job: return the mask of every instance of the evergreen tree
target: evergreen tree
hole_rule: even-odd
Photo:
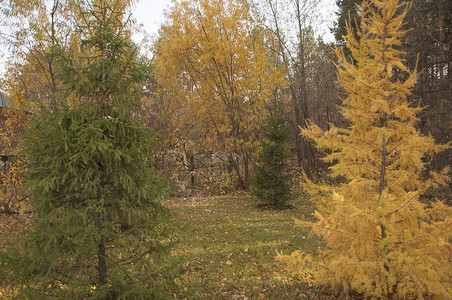
[[[356,33],[356,26],[359,24],[358,7],[364,0],[337,0],[336,5],[338,6],[338,10],[337,14],[338,18],[336,22],[335,21],[335,26],[332,30],[335,36],[336,42],[341,45],[345,44],[344,36],[346,36],[348,32],[347,31],[347,24],[350,24]]]
[[[439,202],[426,208],[418,199],[429,187],[444,183],[449,179],[445,174],[431,173],[430,180],[423,180],[421,175],[425,169],[425,160],[427,155],[443,150],[448,147],[436,145],[432,137],[422,135],[415,127],[420,108],[410,107],[406,99],[418,76],[406,68],[402,59],[403,53],[397,49],[401,44],[403,19],[406,14],[406,6],[397,0],[374,0],[361,6],[360,41],[356,39],[350,27],[346,36],[347,45],[356,63],[349,63],[343,52],[337,51],[340,62],[338,67],[341,86],[349,93],[341,110],[351,125],[345,129],[333,127],[325,133],[313,123],[303,134],[315,140],[320,148],[330,150],[325,161],[332,163],[333,176],[346,178],[348,182],[340,186],[315,185],[311,182],[305,185],[318,204],[317,223],[298,221],[299,225],[312,227],[311,233],[323,237],[326,243],[318,261],[299,252],[279,258],[288,262],[289,269],[297,272],[313,267],[318,284],[345,298],[356,292],[365,298],[386,299],[410,299],[426,297],[450,298],[452,289],[451,241],[452,209]],[[399,81],[399,72],[405,72],[407,80]]]
[[[280,109],[276,109],[271,112],[267,118],[265,127],[263,130],[263,136],[262,145],[258,152],[258,161],[255,167],[255,173],[252,193],[265,204],[275,207],[283,207],[292,198],[291,181],[292,176],[289,174],[287,169],[288,165],[287,161],[288,157],[286,150],[286,144],[290,133],[285,120]]]
[[[30,190],[30,198],[36,205],[34,225],[19,243],[10,248],[6,256],[2,257],[1,263],[3,280],[19,290],[20,295],[30,299],[53,297],[64,299],[84,299],[88,298],[109,299],[123,298],[138,299],[149,299],[156,296],[150,276],[156,272],[155,257],[167,244],[165,221],[168,214],[158,201],[168,190],[161,176],[151,168],[149,154],[152,149],[156,135],[140,122],[136,110],[141,94],[141,84],[147,77],[147,68],[140,61],[123,23],[124,6],[117,0],[104,0],[80,6],[84,12],[86,24],[81,28],[87,34],[83,44],[90,56],[83,61],[65,60],[61,66],[62,81],[65,85],[67,94],[78,99],[79,105],[54,113],[44,111],[35,115],[25,141],[26,152],[30,160],[26,183]]]
[[[335,37],[336,43],[343,50],[345,55],[348,59],[352,59],[350,51],[346,46],[345,37],[347,34],[347,25],[351,28],[354,34],[354,38],[358,40],[360,38],[357,34],[360,22],[360,17],[358,13],[358,9],[359,5],[364,1],[362,0],[337,0],[336,3],[338,7],[338,12],[336,13],[338,17],[334,27],[332,31]]]

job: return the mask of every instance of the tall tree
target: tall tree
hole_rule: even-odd
[[[452,107],[452,77],[451,73],[452,59],[452,36],[451,32],[452,24],[452,17],[447,12],[452,10],[452,2],[444,0],[426,1],[414,0],[406,19],[406,26],[411,29],[403,39],[403,49],[407,54],[407,65],[413,68],[417,66],[420,73],[410,100],[413,104],[426,107],[420,114],[419,128],[425,134],[431,134],[439,143],[448,143],[451,139],[450,126],[443,126],[450,122],[450,114]],[[452,154],[450,149],[435,156],[429,168],[438,169],[445,165],[452,165]]]
[[[2,43],[11,50],[8,65],[8,70],[6,75],[8,84],[8,91],[12,102],[16,101],[16,97],[20,97],[31,103],[57,111],[61,105],[58,93],[60,83],[57,78],[55,60],[55,48],[68,53],[78,53],[79,31],[75,31],[75,25],[80,19],[80,15],[77,15],[76,1],[70,0],[35,1],[17,1],[13,0],[8,3],[8,13],[5,19],[8,35],[3,36]]]
[[[356,33],[356,28],[359,24],[358,6],[364,1],[362,0],[337,0],[336,3],[338,7],[338,11],[337,14],[338,18],[336,22],[335,21],[335,26],[332,30],[334,34],[336,41],[339,45],[345,45],[344,37],[348,34],[347,28],[347,24],[353,28]]]
[[[405,27],[410,29],[402,40],[402,48],[406,55],[406,64],[412,69],[417,68],[419,72],[419,77],[413,89],[413,93],[408,99],[414,105],[421,105],[425,108],[419,113],[420,121],[417,125],[424,134],[432,134],[436,141],[443,143],[450,141],[450,130],[442,124],[447,123],[450,112],[452,95],[450,69],[452,57],[451,34],[452,19],[448,13],[452,8],[452,2],[445,0],[434,0],[430,1],[416,0],[411,2],[410,8],[405,19],[406,23]],[[336,2],[339,8],[338,19],[333,30],[338,45],[344,45],[343,37],[346,32],[346,21],[350,18],[350,25],[354,28],[360,24],[354,22],[359,20],[357,5],[363,0],[341,0]],[[436,155],[428,168],[439,169],[445,165],[451,165],[451,154],[449,150]],[[350,55],[346,47],[345,52]]]
[[[270,100],[272,90],[283,83],[283,70],[272,66],[266,55],[267,32],[259,22],[259,16],[255,14],[247,0],[183,1],[177,1],[168,15],[167,25],[163,26],[161,36],[156,46],[156,56],[155,61],[161,86],[164,87],[161,101],[177,103],[180,112],[175,112],[179,139],[186,141],[185,145],[191,145],[190,153],[201,150],[209,150],[227,157],[237,177],[239,188],[248,188],[249,184],[250,162],[258,141],[258,131],[263,119],[264,104]],[[160,107],[174,107],[169,104]]]
[[[318,1],[314,0],[308,1],[297,0],[284,2],[272,0],[266,0],[266,6],[270,13],[271,25],[272,30],[278,42],[277,46],[275,50],[279,53],[282,62],[285,67],[290,100],[292,114],[292,132],[294,136],[294,147],[298,164],[308,176],[311,176],[313,169],[314,155],[311,141],[299,135],[299,127],[304,128],[309,117],[309,94],[308,79],[310,71],[309,67],[309,57],[312,53],[314,42],[314,36],[310,24],[313,12],[317,5]],[[290,34],[286,28],[282,12],[289,10],[290,28],[295,27],[294,36],[291,40]]]
[[[129,298],[150,298],[157,297],[150,276],[156,271],[154,254],[162,250],[168,239],[163,239],[165,210],[158,201],[166,193],[166,186],[159,174],[151,170],[149,153],[155,140],[155,134],[143,125],[138,118],[136,109],[139,105],[142,92],[141,84],[147,77],[148,66],[143,64],[125,26],[124,4],[117,0],[103,0],[83,3],[79,8],[84,17],[80,28],[84,36],[82,44],[91,55],[76,63],[69,58],[61,62],[62,86],[78,99],[76,107],[61,110],[54,112],[46,110],[35,115],[25,141],[26,152],[30,160],[26,183],[30,190],[30,197],[36,207],[34,225],[19,243],[14,244],[1,258],[1,279],[26,298],[54,297],[59,298],[95,298],[106,299]]]
[[[332,164],[333,176],[346,178],[347,182],[339,186],[327,186],[311,184],[305,186],[317,201],[319,211],[315,213],[318,219],[316,223],[297,221],[299,225],[312,227],[311,233],[323,237],[326,247],[317,263],[309,256],[296,252],[289,256],[280,256],[280,259],[288,261],[290,269],[297,272],[307,267],[314,267],[317,283],[345,298],[354,292],[366,297],[387,299],[432,296],[447,298],[451,297],[451,215],[452,209],[440,203],[427,207],[419,201],[419,196],[432,186],[445,182],[449,178],[437,173],[431,173],[431,179],[423,181],[421,176],[425,165],[424,159],[427,154],[440,151],[448,147],[435,145],[432,136],[424,136],[414,128],[420,108],[410,106],[407,98],[418,76],[407,69],[402,58],[403,53],[397,49],[405,32],[401,28],[407,11],[405,5],[396,0],[381,1],[373,0],[360,6],[361,21],[358,41],[349,25],[345,40],[355,62],[350,62],[343,52],[337,51],[340,62],[338,67],[340,82],[349,95],[343,102],[343,115],[351,125],[345,129],[332,128],[325,133],[313,123],[303,134],[315,140],[319,147],[331,151],[325,159]],[[405,81],[400,81],[399,72],[406,73]]]

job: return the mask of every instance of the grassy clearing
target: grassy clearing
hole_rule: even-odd
[[[32,220],[29,214],[16,215],[14,214],[0,214],[0,251],[5,251],[7,243],[5,242],[10,238],[15,236],[19,236],[26,230],[30,227],[31,220]],[[6,286],[0,286],[0,299],[14,299],[14,292]]]
[[[178,243],[174,245],[169,256],[164,258],[159,270],[164,276],[151,276],[153,281],[163,289],[163,297],[171,299],[315,299],[312,291],[312,281],[308,278],[303,278],[289,275],[282,264],[275,261],[276,250],[289,253],[295,250],[302,250],[312,253],[316,252],[320,244],[316,239],[307,238],[309,230],[294,226],[292,217],[310,219],[313,208],[302,196],[294,204],[296,209],[279,211],[258,209],[257,204],[248,194],[238,194],[231,196],[184,198],[165,200],[164,205],[172,209],[176,214],[171,224],[180,235]],[[0,240],[4,241],[7,237],[20,234],[27,226],[29,216],[0,215]],[[0,287],[0,298],[5,299],[11,298]]]
[[[285,271],[284,266],[275,261],[276,250],[288,253],[300,249],[311,253],[317,250],[319,243],[314,239],[307,239],[309,229],[295,228],[292,217],[311,219],[312,208],[305,199],[301,198],[295,203],[296,209],[280,211],[258,209],[255,201],[245,193],[231,196],[177,199],[166,201],[165,205],[173,209],[177,216],[174,224],[180,233],[180,241],[173,249],[170,257],[166,261],[169,269],[176,264],[176,280],[177,288],[169,292],[169,296],[175,299],[264,299],[295,299],[312,298],[309,288],[311,281],[291,276]]]

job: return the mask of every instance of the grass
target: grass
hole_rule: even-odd
[[[276,251],[288,254],[296,249],[315,254],[320,244],[316,238],[307,238],[310,229],[295,227],[292,218],[311,219],[313,209],[307,200],[302,197],[292,203],[296,208],[289,210],[264,210],[257,208],[258,203],[247,194],[242,193],[228,196],[167,199],[163,204],[176,212],[171,225],[179,234],[179,241],[173,247],[169,255],[163,258],[159,268],[163,276],[152,277],[154,284],[160,285],[164,298],[175,299],[315,299],[312,279],[289,275],[283,265],[275,260]],[[0,215],[0,236],[1,242],[9,236],[19,234],[27,225],[27,216]],[[10,299],[0,288],[0,298]]]
[[[166,201],[165,205],[175,211],[177,215],[174,225],[180,233],[179,243],[173,248],[170,256],[165,263],[170,267],[176,265],[176,288],[168,292],[173,299],[293,299],[313,298],[309,288],[311,282],[287,273],[284,266],[275,260],[276,251],[287,253],[300,249],[313,254],[319,246],[317,239],[307,239],[309,229],[294,227],[292,217],[311,219],[312,207],[305,199],[301,198],[295,203],[295,209],[278,211],[274,210],[262,210],[257,208],[257,203],[245,193],[232,196],[175,199]]]

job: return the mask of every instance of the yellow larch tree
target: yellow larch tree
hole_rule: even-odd
[[[431,136],[422,136],[415,126],[420,108],[410,106],[406,99],[418,76],[404,66],[403,54],[397,49],[401,45],[400,38],[404,35],[403,20],[408,8],[406,4],[397,0],[373,1],[364,1],[360,8],[360,23],[357,40],[350,27],[345,39],[354,61],[347,60],[342,51],[337,50],[339,82],[349,95],[343,100],[342,112],[350,125],[345,129],[334,127],[325,132],[312,123],[302,134],[316,141],[319,148],[329,150],[324,160],[331,163],[332,177],[342,177],[347,182],[338,186],[317,185],[309,181],[305,186],[318,205],[317,222],[295,221],[298,225],[312,227],[311,234],[322,237],[325,242],[325,247],[316,258],[297,251],[288,256],[280,254],[277,258],[288,263],[289,270],[297,272],[313,271],[318,284],[345,298],[358,294],[365,298],[386,299],[398,299],[431,298],[446,299],[451,297],[452,259],[452,229],[451,208],[441,203],[427,206],[419,201],[420,196],[429,188],[448,182],[447,169],[442,173],[432,173],[425,180],[424,167],[429,156],[446,148],[436,144]]]
[[[167,22],[162,28],[161,34],[155,46],[155,64],[159,83],[162,88],[159,98],[161,103],[159,107],[169,109],[159,113],[167,120],[172,118],[173,122],[167,125],[173,128],[172,132],[176,134],[172,139],[182,141],[191,147],[190,151],[213,151],[228,158],[238,178],[239,187],[247,189],[249,182],[249,164],[257,145],[259,129],[263,122],[265,103],[269,102],[276,87],[283,84],[283,69],[272,65],[267,55],[266,43],[269,39],[269,33],[263,27],[258,15],[252,8],[247,0],[202,0],[190,1],[176,1],[167,16]]]

